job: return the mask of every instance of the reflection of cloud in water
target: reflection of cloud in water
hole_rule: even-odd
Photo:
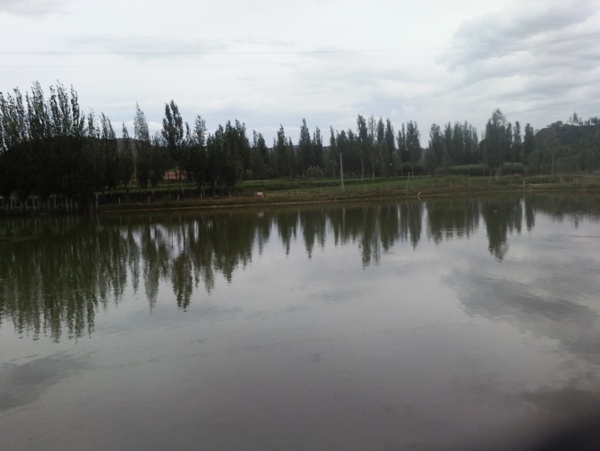
[[[339,288],[341,287],[336,287],[331,289],[312,294],[308,296],[308,300],[313,301],[317,301],[327,303],[334,303],[345,302],[350,299],[357,298],[365,298],[366,296],[363,290],[351,287]]]
[[[84,360],[59,353],[52,356],[41,358],[22,364],[4,363],[0,365],[0,412],[4,411],[36,401],[49,387],[76,373],[86,370],[90,365]]]
[[[236,319],[237,316],[243,312],[242,308],[238,307],[226,307],[215,305],[201,305],[194,308],[197,316],[202,319],[217,320],[231,320]]]
[[[308,307],[302,304],[297,304],[285,308],[281,310],[281,312],[286,313],[302,313],[307,311]]]
[[[523,331],[528,331],[539,337],[546,337],[560,342],[562,347],[572,354],[591,362],[600,363],[600,313],[597,306],[589,301],[595,299],[600,291],[600,284],[593,274],[593,267],[584,259],[574,260],[565,265],[543,259],[509,262],[510,267],[506,268],[497,266],[473,265],[468,269],[454,268],[445,280],[456,292],[466,312],[471,315],[478,315],[495,320],[505,321]]]
[[[598,394],[582,390],[567,387],[567,388],[555,390],[541,390],[533,392],[525,392],[521,394],[522,398],[526,401],[532,403],[542,410],[555,412],[563,414],[568,413],[573,414],[596,413],[600,412],[600,398]]]

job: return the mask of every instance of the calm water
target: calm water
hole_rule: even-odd
[[[536,197],[308,207],[255,211],[171,213],[116,217],[25,219],[0,222],[0,449],[341,449],[436,449],[523,445],[600,410],[600,197],[543,197]]]

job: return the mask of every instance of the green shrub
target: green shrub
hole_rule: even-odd
[[[319,178],[323,178],[324,174],[322,168],[318,166],[310,166],[307,170],[307,177],[312,179]]]
[[[516,174],[523,175],[526,173],[526,168],[524,164],[522,163],[512,163],[506,162],[502,165],[501,172],[503,174],[508,175],[512,175]]]
[[[471,164],[469,165],[462,165],[450,166],[444,171],[448,175],[456,175],[477,176],[481,176],[489,174],[489,168],[484,164]]]

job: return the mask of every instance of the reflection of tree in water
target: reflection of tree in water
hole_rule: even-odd
[[[424,225],[433,242],[469,236],[478,226],[480,215],[484,222],[492,255],[502,260],[508,248],[508,233],[520,232],[523,221],[530,230],[534,225],[535,214],[543,212],[562,219],[561,205],[571,205],[569,218],[581,218],[588,214],[599,218],[599,208],[584,199],[576,203],[547,196],[521,199],[447,200],[432,202],[406,202],[398,204],[366,204],[320,207],[311,206],[282,208],[258,212],[252,211],[153,215],[149,217],[132,216],[117,218],[53,218],[0,221],[0,324],[10,318],[19,333],[30,333],[35,337],[47,333],[55,340],[59,340],[63,329],[67,328],[69,337],[78,337],[93,330],[96,311],[111,302],[119,302],[127,286],[138,293],[141,281],[151,307],[156,304],[160,288],[166,283],[171,285],[175,302],[181,308],[186,309],[201,285],[208,294],[214,289],[216,278],[221,274],[228,282],[232,282],[236,269],[250,264],[254,249],[260,254],[273,236],[280,240],[286,253],[291,252],[291,244],[301,238],[309,259],[316,245],[324,249],[328,236],[335,246],[358,245],[364,267],[377,262],[399,242],[409,242],[414,249],[418,245]],[[424,211],[427,211],[427,223],[423,225]]]
[[[252,261],[252,249],[256,231],[256,216],[247,214],[239,216],[232,214],[220,215],[213,217],[214,223],[213,227],[209,229],[208,241],[212,243],[214,268],[225,276],[228,282],[232,282],[233,272],[240,264],[244,267]]]
[[[357,243],[361,250],[362,262],[364,266],[379,262],[383,251],[384,253],[390,251],[396,242],[410,240],[414,248],[419,241],[422,225],[422,205],[416,201],[411,203],[346,206],[326,210],[326,217],[329,223],[329,229],[332,233],[335,245],[351,243]],[[326,230],[325,223],[323,229]]]
[[[379,207],[366,205],[359,205],[361,206],[339,207],[328,211],[329,220],[336,244],[358,243],[361,250],[363,266],[379,261],[381,250],[379,224],[381,223],[377,217]]]
[[[271,222],[270,218],[265,218],[264,212],[259,212],[257,216],[258,220],[256,224],[256,242],[258,249],[259,255],[262,255],[264,247],[269,240],[271,231]]]
[[[381,246],[384,252],[390,251],[393,247],[395,243],[400,237],[399,232],[400,226],[399,221],[400,213],[397,206],[389,205],[385,205],[378,208],[379,217]]]
[[[359,242],[359,245],[362,252],[362,260],[363,266],[367,266],[372,262],[377,263],[380,261],[381,255],[380,230],[380,223],[378,215],[378,206],[373,209],[369,208],[363,208],[361,212],[362,214],[362,238]]]
[[[567,218],[572,221],[577,226],[584,218],[591,218],[596,220],[600,218],[600,196],[596,195],[582,194],[572,194],[553,195],[541,195],[531,196],[527,198],[527,205],[531,208],[532,212],[542,212],[557,220],[563,220]]]
[[[141,238],[146,290],[151,304],[155,301],[160,281],[170,279],[178,306],[185,308],[189,305],[194,290],[202,282],[208,293],[215,287],[215,272],[223,274],[228,282],[232,281],[234,270],[240,265],[245,266],[251,261],[253,244],[257,230],[256,215],[229,214],[204,215],[187,219],[175,215],[167,217],[158,224],[142,224]]]
[[[315,243],[316,241],[320,247],[323,248],[325,244],[327,222],[326,219],[327,218],[325,210],[321,208],[315,208],[300,212],[300,224],[307,254],[309,258],[311,258]]]
[[[515,232],[520,233],[523,220],[523,210],[525,210],[525,217],[528,230],[534,226],[534,214],[526,200],[514,198],[497,198],[480,200],[466,199],[457,199],[426,202],[427,216],[427,234],[437,244],[455,238],[469,237],[477,228],[481,217],[485,225],[489,243],[488,248],[491,254],[502,261],[508,250],[508,234]]]
[[[286,255],[289,255],[292,241],[296,239],[298,222],[297,216],[297,212],[291,213],[286,210],[275,212],[275,220],[279,234],[285,249]]]
[[[400,232],[403,240],[409,239],[414,249],[416,248],[421,236],[423,218],[422,220],[423,212],[423,207],[422,203],[413,202],[409,203],[400,204]]]
[[[481,202],[481,214],[486,226],[487,234],[489,241],[489,250],[497,259],[502,260],[508,250],[507,238],[508,232],[521,232],[521,228],[523,216],[522,199],[512,199],[486,200]]]
[[[455,236],[459,238],[469,237],[473,231],[477,228],[480,215],[480,203],[475,200],[460,199],[458,200],[452,200],[432,202],[427,202],[426,204],[428,223],[427,231],[429,236],[437,244],[443,241],[453,239]]]
[[[0,320],[10,318],[19,333],[31,333],[35,339],[42,333],[48,335],[57,342],[62,334],[62,328],[67,326],[69,338],[78,337],[93,330],[96,309],[111,299],[117,302],[121,299],[127,280],[127,266],[121,256],[127,253],[128,242],[124,237],[114,234],[111,228],[107,228],[88,220],[70,218],[66,220],[30,220],[31,228],[26,221],[8,221],[1,224],[5,237],[22,225],[18,238],[6,242],[1,246],[0,273]],[[30,239],[22,240],[26,235]]]
[[[146,294],[151,306],[155,305],[158,293],[160,280],[168,277],[170,268],[169,265],[173,251],[172,246],[168,239],[168,233],[158,224],[150,224],[142,228],[140,237],[143,266],[143,271]]]
[[[531,202],[525,202],[524,206],[525,216],[527,231],[531,231],[533,228],[535,224],[535,215]]]

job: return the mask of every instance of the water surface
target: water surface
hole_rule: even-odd
[[[15,219],[0,222],[0,449],[425,449],[529,442],[599,411],[600,328],[600,201],[590,196],[522,197],[303,207],[259,210],[134,215],[118,217]]]

